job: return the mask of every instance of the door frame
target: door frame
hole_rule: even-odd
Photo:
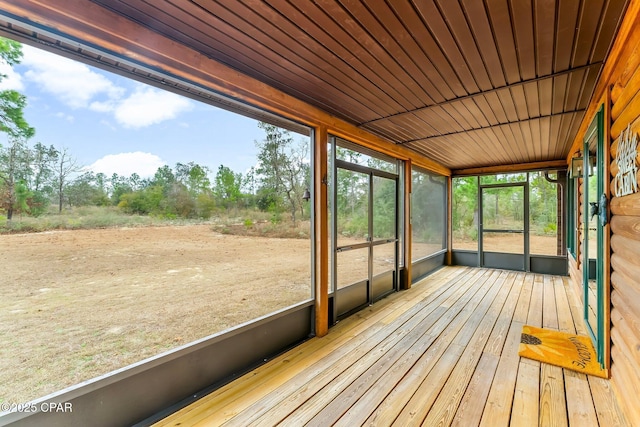
[[[478,191],[478,264],[481,267],[494,268],[506,268],[519,271],[528,271],[530,263],[529,236],[529,187],[528,180],[529,174],[527,173],[526,181],[510,183],[479,184]],[[523,193],[523,197],[522,201],[523,207],[523,230],[485,230],[484,225],[484,217],[483,194],[485,189],[508,188],[510,187],[522,187]],[[483,242],[485,232],[510,233],[522,233],[524,241],[523,243],[522,268],[518,269],[513,268],[513,262],[519,254],[501,253],[495,253],[500,257],[504,259],[504,264],[496,265],[487,265],[486,263]]]
[[[401,205],[400,182],[400,173],[393,173],[341,160],[336,158],[336,149],[339,145],[337,139],[333,137],[331,163],[332,191],[331,197],[332,201],[330,205],[332,222],[331,227],[331,273],[330,278],[333,297],[332,312],[332,319],[336,321],[349,315],[367,306],[391,293],[399,291],[400,257],[400,223],[399,214]],[[338,169],[341,169],[368,175],[368,239],[364,242],[354,245],[339,247],[337,240],[338,231],[337,227],[338,223],[337,200],[338,193],[337,182]],[[374,197],[374,178],[377,176],[395,181],[395,214],[394,238],[377,240],[373,239]],[[337,274],[337,253],[364,248],[368,248],[368,276],[364,284],[360,281],[339,290],[337,286],[338,279]],[[394,255],[395,259],[391,277],[392,285],[388,292],[384,292],[380,294],[374,294],[375,279],[380,276],[373,276],[373,247],[391,243],[395,244]],[[345,310],[339,310],[340,292],[347,298],[358,299],[357,290],[350,287],[366,286],[366,298],[362,304],[350,306]]]
[[[595,135],[596,139],[596,171],[597,177],[596,202],[600,202],[600,197],[607,194],[605,186],[608,181],[605,176],[605,167],[607,162],[605,158],[604,129],[604,106],[601,106],[592,120],[583,139],[583,235],[582,270],[583,306],[583,319],[588,333],[593,343],[600,366],[605,367],[605,334],[605,306],[605,225],[600,220],[596,220],[596,239],[597,243],[596,250],[596,283],[597,293],[596,330],[594,331],[589,321],[589,272],[590,268],[589,253],[589,236],[590,202],[588,189],[589,185],[590,158],[589,153],[589,142]]]

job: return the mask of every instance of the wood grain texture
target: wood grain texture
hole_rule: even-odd
[[[601,425],[626,425],[607,382],[598,382],[565,372],[561,369],[521,360],[517,353],[523,322],[514,321],[515,316],[526,316],[525,321],[543,322],[542,313],[556,312],[557,327],[585,332],[578,303],[566,278],[494,270],[445,267],[404,292],[394,294],[334,326],[326,336],[312,339],[209,395],[157,424],[166,426],[189,425],[259,426],[286,425],[399,425],[436,425],[438,420],[445,425],[472,425],[505,426],[522,420],[537,424],[549,419],[550,425],[560,425],[568,421],[576,425],[590,425],[596,416]],[[540,313],[531,310],[531,298],[537,299],[533,305]]]

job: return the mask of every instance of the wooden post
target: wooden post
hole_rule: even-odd
[[[447,244],[446,261],[446,265],[452,265],[452,241],[453,243],[452,234],[452,205],[453,203],[452,176],[447,176],[447,222],[446,226],[447,232]]]
[[[404,251],[404,264],[405,272],[404,281],[402,284],[402,289],[410,289],[412,282],[412,249],[411,251],[412,239],[411,210],[411,195],[412,173],[412,162],[410,158],[404,162],[404,227],[403,233]]]
[[[328,334],[329,320],[328,290],[329,278],[328,247],[329,243],[328,234],[328,212],[327,155],[328,132],[326,127],[320,126],[315,129],[313,156],[314,176],[314,202],[315,234],[315,257],[313,261],[316,267],[315,272],[315,332],[316,336],[320,337]]]

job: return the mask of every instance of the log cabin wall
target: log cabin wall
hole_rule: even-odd
[[[640,408],[637,403],[640,393],[640,191],[617,198],[615,189],[618,166],[616,159],[621,139],[627,135],[632,138],[640,133],[640,49],[636,37],[635,47],[626,61],[626,66],[611,87],[611,127],[610,131],[611,157],[611,224],[611,355],[612,362],[611,371],[612,381],[633,425],[640,425]],[[635,166],[640,165],[640,154],[635,146]],[[640,173],[632,178],[636,183],[640,183]],[[631,133],[625,132],[628,126]]]
[[[609,281],[610,335],[610,373],[612,385],[619,401],[624,410],[631,425],[640,425],[640,406],[638,402],[640,394],[640,192],[616,197],[615,183],[618,167],[616,160],[619,142],[627,128],[640,139],[640,27],[637,22],[640,11],[640,1],[632,1],[628,7],[625,19],[621,26],[606,63],[568,159],[581,149],[587,127],[600,106],[605,102],[605,145],[609,147],[609,187],[610,219],[610,246],[605,251],[605,281]],[[576,182],[577,198],[575,218],[578,228],[575,258],[569,255],[569,269],[572,283],[578,295],[582,295],[582,271],[584,192],[583,179]],[[635,165],[640,169],[640,149],[636,151]],[[640,185],[640,172],[635,176],[635,181]]]

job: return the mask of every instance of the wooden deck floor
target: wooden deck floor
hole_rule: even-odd
[[[613,426],[627,425],[607,381],[518,357],[518,347],[522,325],[527,324],[585,334],[578,301],[563,277],[464,267],[446,267],[431,275],[408,291],[400,292],[340,322],[324,338],[314,338],[163,420],[157,425],[168,426],[204,425],[255,426],[321,426],[396,425],[519,426],[534,425]]]

